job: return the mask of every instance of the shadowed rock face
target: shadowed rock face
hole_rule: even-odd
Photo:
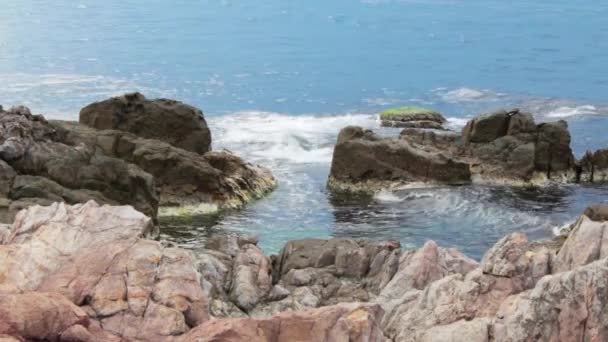
[[[23,106],[4,112],[0,112],[0,168],[2,172],[0,179],[0,218],[4,222],[11,222],[16,212],[33,204],[47,205],[56,201],[64,201],[70,203],[85,202],[90,199],[109,204],[130,204],[140,211],[155,218],[158,205],[158,198],[153,177],[136,166],[119,159],[95,153],[93,149],[82,146],[72,146],[56,141],[56,130],[41,116],[31,115]]]
[[[160,205],[162,215],[177,215],[208,212],[226,208],[237,208],[270,192],[276,185],[276,181],[269,170],[249,163],[227,151],[210,152],[210,134],[200,110],[171,100],[147,100],[140,94],[128,94],[88,106],[81,113],[82,124],[60,121],[47,122],[41,115],[32,115],[26,107],[16,107],[6,111],[0,110],[0,222],[12,222],[17,211],[35,204],[47,205],[59,201],[74,204],[92,200],[108,204],[128,204],[156,219]],[[88,125],[112,128],[107,130],[92,129]]]
[[[90,104],[81,110],[79,122],[90,127],[102,130],[118,130],[130,132],[140,137],[164,141],[173,146],[197,153],[202,154],[211,150],[211,135],[202,112],[198,109],[175,100],[163,99],[147,99],[141,93],[131,93]]]
[[[399,138],[380,138],[370,131],[366,131],[359,127],[346,127],[340,133],[334,152],[328,186],[335,189],[374,191],[378,188],[396,186],[414,182],[450,184],[479,183],[502,184],[537,184],[549,181],[560,182],[572,182],[585,181],[602,182],[608,166],[603,150],[588,154],[579,162],[575,160],[570,145],[570,135],[565,121],[536,124],[531,114],[514,109],[510,111],[500,111],[479,116],[469,121],[461,133],[448,131],[408,128],[402,131]]]

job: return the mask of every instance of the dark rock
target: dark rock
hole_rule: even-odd
[[[468,164],[456,160],[448,154],[437,151],[428,151],[416,147],[404,140],[388,139],[381,139],[375,136],[370,132],[365,132],[360,128],[347,127],[340,133],[333,157],[330,175],[330,186],[336,189],[346,186],[354,185],[364,190],[379,187],[395,182],[436,182],[450,184],[462,184],[471,182],[471,176]]]
[[[509,115],[504,109],[496,112],[482,115],[468,122],[461,132],[465,143],[487,143],[506,135],[509,128]]]
[[[581,160],[580,163],[581,181],[588,182],[592,182],[603,183],[608,182],[608,149],[601,149],[594,152],[587,151],[587,152]]]
[[[149,100],[139,93],[132,93],[91,104],[82,109],[80,113],[80,123],[101,130],[113,129],[130,132],[140,137],[164,141],[174,146],[197,153],[202,154],[211,149],[211,135],[201,110],[174,100],[164,99]]]
[[[593,181],[597,182],[608,180],[608,153],[601,150],[593,154],[589,152],[580,163],[576,161],[570,147],[570,135],[565,121],[536,124],[531,114],[514,109],[509,111],[504,110],[482,115],[469,121],[460,134],[450,131],[437,131],[414,128],[407,128],[402,131],[398,139],[377,137],[373,132],[354,127],[346,127],[340,134],[335,149],[328,185],[335,190],[364,191],[369,192],[413,182],[423,182],[449,184],[465,184],[473,181],[478,183],[522,185],[531,184],[540,184],[550,181],[560,182]]]
[[[153,175],[160,190],[160,198],[161,214],[173,215],[179,213],[171,208],[182,208],[178,211],[189,213],[220,208],[235,208],[261,197],[276,186],[276,181],[269,170],[246,162],[237,156],[227,151],[206,153],[202,155],[182,149],[161,141],[141,138],[129,133],[115,130],[97,130],[71,122],[53,121],[52,125],[62,132],[59,139],[68,145],[77,146],[82,144],[99,153],[131,163]]]
[[[548,178],[551,178],[553,174],[571,170],[575,167],[575,160],[570,145],[571,138],[568,130],[568,126],[565,121],[561,120],[557,122],[545,123],[538,125],[538,136],[536,146],[535,166],[537,171],[542,172],[547,174]]]
[[[57,141],[57,132],[44,118],[30,114],[28,109],[20,108],[15,110],[0,113],[0,158],[5,166],[9,164],[17,176],[3,172],[5,178],[14,178],[7,197],[16,203],[4,203],[9,213],[4,212],[3,219],[11,219],[15,210],[26,204],[37,203],[46,204],[50,201],[65,201],[69,203],[78,203],[93,199],[101,203],[116,204],[132,204],[136,209],[152,217],[156,217],[158,199],[153,177],[136,166],[120,159],[104,156],[85,146],[70,146]]]

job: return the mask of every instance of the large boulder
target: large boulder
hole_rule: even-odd
[[[208,152],[211,148],[211,135],[201,110],[178,101],[166,99],[157,99],[151,100],[139,93],[131,93],[90,104],[80,111],[79,123],[101,130],[112,129],[130,132],[140,137],[164,141],[179,148],[201,154]]]
[[[68,203],[78,203],[93,199],[102,203],[115,204],[130,204],[147,215],[155,217],[158,205],[158,197],[153,177],[136,166],[119,159],[96,153],[93,149],[83,146],[70,146],[56,140],[58,132],[43,117],[29,114],[29,110],[20,108],[0,113],[0,157],[3,174],[1,182],[2,192],[0,196],[0,216],[4,222],[11,222],[17,210],[32,204],[49,204],[55,201],[64,201]]]
[[[210,210],[239,207],[266,194],[276,186],[276,180],[268,169],[249,163],[229,151],[208,152],[202,155],[179,148],[162,141],[142,138],[126,132],[115,130],[96,130],[73,122],[59,121],[52,121],[51,125],[58,130],[57,139],[70,146],[86,146],[100,154],[125,161],[138,167],[153,175],[160,192],[160,215],[173,215],[183,213],[204,213]]]
[[[452,156],[434,149],[426,150],[418,148],[404,139],[379,138],[370,131],[366,131],[359,127],[346,127],[340,133],[334,151],[331,168],[329,186],[335,189],[349,188],[368,189],[375,189],[396,183],[413,182],[425,182],[451,184],[464,184],[471,182],[471,175],[468,164],[457,160]]]
[[[479,116],[469,121],[461,133],[414,128],[405,128],[398,138],[382,138],[359,127],[346,127],[341,131],[335,148],[328,185],[331,189],[346,190],[374,190],[416,182],[448,184],[458,184],[471,183],[520,185],[543,184],[549,181],[562,183],[582,180],[603,181],[604,159],[601,151],[586,156],[580,164],[576,161],[570,147],[570,135],[565,121],[536,124],[531,114],[514,109],[509,111],[502,110]]]

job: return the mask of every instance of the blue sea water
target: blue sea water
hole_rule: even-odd
[[[417,246],[431,238],[443,245],[458,247],[476,258],[507,231],[523,230],[535,239],[551,236],[553,228],[572,220],[590,202],[607,201],[608,188],[572,186],[532,191],[518,189],[473,187],[412,189],[397,193],[381,193],[369,198],[339,198],[324,190],[333,144],[340,128],[353,123],[378,130],[377,112],[390,106],[416,104],[434,107],[450,117],[450,125],[457,129],[473,115],[507,105],[531,110],[538,120],[568,120],[573,138],[573,148],[579,157],[585,150],[608,146],[608,1],[386,0],[284,1],[182,0],[0,0],[0,104],[25,104],[51,118],[76,119],[79,109],[90,102],[136,89],[151,97],[172,97],[203,108],[212,129],[215,149],[227,148],[272,169],[281,184],[275,193],[241,211],[183,221],[166,222],[166,237],[190,248],[198,249],[209,234],[228,231],[257,233],[265,250],[276,251],[286,240],[303,237],[346,236],[401,240],[405,246]]]

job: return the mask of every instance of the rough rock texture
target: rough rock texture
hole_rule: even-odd
[[[523,234],[515,233],[505,237],[486,253],[479,268],[464,275],[456,273],[437,280],[424,289],[408,291],[399,298],[389,302],[384,306],[387,311],[383,324],[385,334],[396,341],[412,341],[429,340],[429,332],[438,327],[452,325],[452,329],[463,324],[463,320],[468,321],[478,318],[492,318],[503,301],[509,296],[533,287],[537,280],[550,272],[551,251],[544,247],[529,243]],[[482,324],[468,325],[467,328],[474,329],[470,334],[484,336],[483,331],[489,330],[484,321],[477,321]],[[444,330],[443,335],[449,335]]]
[[[596,205],[586,209],[585,214],[581,216],[573,226],[566,240],[558,253],[553,267],[555,272],[564,272],[589,263],[608,257],[608,220],[597,216],[600,209],[606,209],[606,205]],[[592,220],[587,214],[593,216]]]
[[[443,129],[442,125],[447,121],[440,113],[429,109],[417,107],[410,107],[406,106],[387,110],[380,113],[381,125],[387,127],[406,127],[415,128],[438,129]]]
[[[608,287],[608,259],[603,259],[567,272],[561,273],[541,279],[534,288],[511,298],[504,302],[496,316],[493,329],[493,334],[496,341],[604,341],[608,340],[608,319],[606,315],[606,308],[608,304],[608,297],[605,292]]]
[[[585,155],[580,161],[581,171],[581,181],[590,182],[604,183],[608,182],[608,148],[604,148],[606,149],[601,149],[594,152],[588,151]]]
[[[208,152],[202,155],[178,148],[161,141],[141,138],[127,132],[112,130],[96,130],[72,122],[52,121],[52,125],[58,130],[61,141],[72,146],[86,145],[101,154],[124,160],[135,165],[153,175],[160,190],[160,214],[179,214],[180,211],[193,213],[220,208],[237,208],[264,195],[276,186],[276,181],[269,170],[246,162],[237,156],[227,151],[215,152]]]
[[[471,182],[471,175],[468,164],[458,161],[448,154],[418,148],[406,140],[400,139],[381,138],[375,135],[370,131],[366,131],[359,127],[350,126],[343,129],[340,133],[334,151],[330,174],[329,184],[331,188],[339,189],[353,187],[367,187],[378,188],[389,185],[394,182],[400,183],[407,182],[434,182],[450,184],[463,184]]]
[[[130,132],[140,137],[164,141],[173,146],[197,153],[202,154],[211,150],[211,135],[202,112],[198,109],[175,100],[165,99],[147,99],[141,93],[131,93],[90,104],[80,111],[79,123],[101,130],[118,130]]]
[[[6,111],[0,110],[0,222],[12,222],[17,211],[35,204],[46,205],[59,201],[74,204],[92,200],[108,204],[129,204],[149,216],[156,218],[160,206],[162,215],[176,215],[208,212],[226,208],[237,208],[270,192],[277,184],[269,170],[249,163],[228,151],[209,152],[210,134],[200,110],[172,100],[148,100],[138,93],[115,98],[87,106],[81,113],[81,123],[56,121],[48,122],[41,115],[32,115],[27,107],[16,107]]]
[[[212,320],[192,330],[176,341],[214,341],[237,342],[241,341],[262,342],[270,341],[285,342],[327,342],[342,341],[365,342],[381,342],[386,340],[379,325],[382,317],[383,312],[379,305],[367,305],[355,303],[353,304],[343,304],[312,310],[300,312],[285,312],[269,318],[257,319],[250,319]]]
[[[130,204],[140,211],[154,217],[158,206],[158,200],[153,177],[139,168],[122,160],[98,154],[85,146],[71,146],[55,141],[56,131],[42,116],[32,115],[23,106],[0,113],[0,169],[3,173],[0,177],[0,218],[4,222],[11,222],[17,211],[32,204],[42,204],[47,205],[55,201],[63,201],[73,203],[83,202],[90,199],[109,204]]]
[[[603,170],[608,167],[608,154],[601,150],[593,154],[589,153],[580,163],[576,161],[570,147],[570,135],[565,121],[536,124],[531,114],[514,109],[509,111],[503,110],[479,116],[469,121],[460,134],[456,132],[408,128],[402,131],[399,138],[381,138],[359,127],[347,127],[342,130],[335,148],[329,180],[329,188],[375,191],[382,187],[397,186],[413,182],[425,182],[451,184],[461,184],[469,182],[497,184],[540,184],[548,181],[563,182],[592,181],[600,182],[605,179]]]
[[[4,240],[4,245],[0,245],[0,297],[6,296],[16,301],[31,291],[58,293],[81,309],[65,308],[75,312],[72,316],[82,317],[81,312],[86,312],[89,318],[96,321],[103,330],[116,336],[151,340],[181,334],[208,319],[207,304],[192,257],[186,251],[173,248],[163,248],[159,242],[141,239],[153,228],[151,219],[129,207],[118,207],[100,206],[93,202],[71,206],[57,203],[47,207],[32,207],[18,214],[9,235]],[[48,316],[51,325],[71,326],[75,324],[72,318],[64,325],[65,315]],[[55,304],[51,303],[48,310],[59,310]]]
[[[416,250],[405,251],[401,256],[399,262],[399,268],[395,275],[380,293],[381,301],[399,298],[404,295],[407,291],[414,289],[421,290],[434,281],[438,280],[452,274],[458,274],[465,275],[477,267],[478,263],[452,248],[445,249],[440,247],[433,241],[429,241],[423,245],[420,249]]]

